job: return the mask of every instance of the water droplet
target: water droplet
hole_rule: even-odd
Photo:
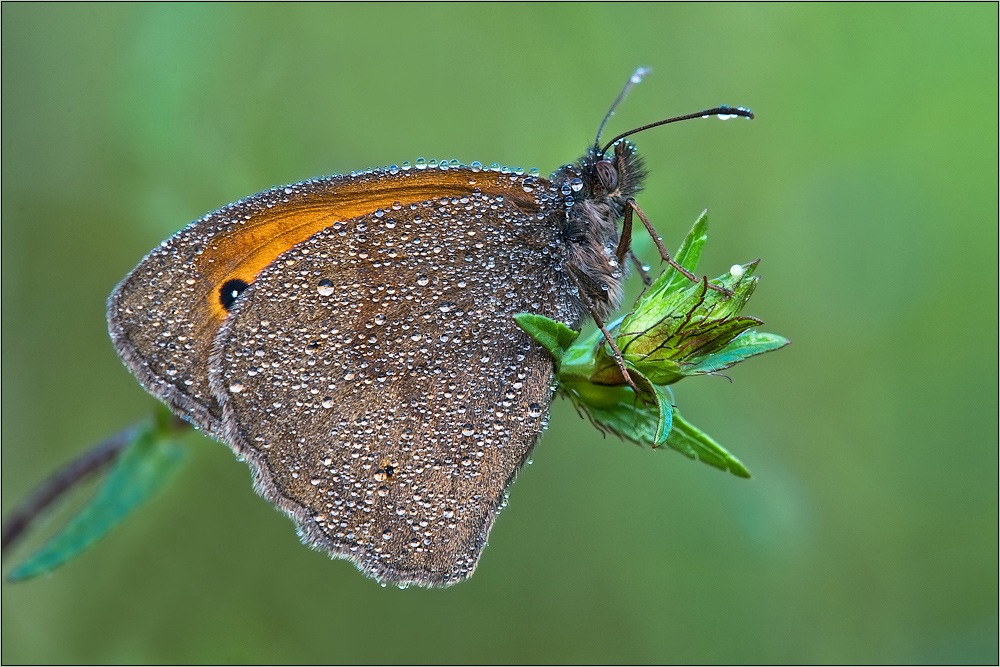
[[[233,382],[229,388],[230,392],[234,393],[238,393],[242,392],[245,388],[243,384],[237,382]]]
[[[334,400],[330,397],[325,397],[322,402],[322,407],[326,409],[331,409],[334,405]]]
[[[736,264],[731,267],[729,272],[731,276],[738,279],[742,277],[744,273],[744,268],[740,265]]]
[[[327,279],[323,279],[319,281],[317,289],[318,293],[322,296],[331,296],[334,292],[333,284],[331,280]]]
[[[465,436],[471,436],[476,432],[471,424],[464,424],[461,433]]]
[[[529,417],[536,418],[542,414],[542,410],[540,405],[536,403],[531,403],[528,407],[527,413]]]

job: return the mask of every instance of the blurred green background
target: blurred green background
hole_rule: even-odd
[[[117,282],[156,244],[201,214],[275,184],[426,157],[537,167],[545,174],[582,153],[627,76],[640,64],[654,69],[614,116],[607,134],[721,103],[752,107],[754,122],[695,121],[636,136],[652,173],[639,203],[673,246],[705,206],[713,226],[702,270],[717,275],[735,263],[762,257],[762,282],[746,310],[794,345],[731,370],[732,379],[689,379],[675,388],[680,410],[738,455],[755,476],[743,481],[669,451],[651,452],[601,435],[561,400],[531,465],[517,481],[474,578],[448,590],[381,588],[353,568],[299,545],[290,522],[253,493],[247,468],[222,445],[191,434],[192,461],[172,486],[95,548],[50,577],[3,587],[3,663],[389,662],[832,663],[993,662],[998,661],[997,5],[333,5],[5,5],[2,9],[2,491],[4,512],[49,472],[98,439],[150,413],[152,402],[118,360],[105,332],[104,301]]]

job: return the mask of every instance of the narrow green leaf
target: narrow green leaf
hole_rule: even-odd
[[[702,461],[740,477],[749,478],[750,474],[740,461],[713,439],[682,418],[680,414],[675,410],[673,414],[673,426],[666,440],[666,444],[692,458],[696,457]]]
[[[701,253],[707,240],[708,212],[706,208],[699,216],[686,236],[673,259],[691,273],[695,272]],[[668,267],[664,274],[667,278],[664,293],[668,294],[685,286],[690,281],[673,267]]]
[[[634,321],[651,308],[661,305],[669,295],[692,284],[687,278],[671,266],[667,267],[639,299],[625,319]],[[673,260],[692,273],[698,265],[698,260],[708,238],[708,211],[703,211],[685,237]],[[644,328],[648,325],[632,323],[631,328]]]
[[[561,361],[564,354],[579,334],[562,323],[555,321],[543,316],[527,313],[521,313],[513,316],[516,323],[519,327],[531,336],[549,352],[557,363]]]
[[[638,300],[630,313],[626,315],[622,324],[624,329],[630,331],[643,331],[652,327],[664,316],[674,310],[687,310],[682,304],[697,294],[698,284],[691,281],[669,265]],[[682,243],[674,259],[690,272],[694,271],[707,238],[707,209],[696,221]],[[670,298],[675,293],[693,286],[695,290],[690,290],[686,296]]]
[[[749,478],[750,474],[740,461],[714,440],[682,418],[672,404],[673,399],[668,388],[658,386],[658,406],[635,401],[635,395],[629,387],[618,387],[619,400],[612,404],[596,405],[580,400],[571,394],[575,404],[586,412],[592,421],[601,428],[612,432],[629,441],[658,448],[664,444],[692,459],[697,459],[740,477]]]
[[[585,410],[592,421],[602,429],[609,430],[625,439],[655,448],[664,443],[672,427],[673,419],[673,396],[670,388],[654,385],[637,370],[630,367],[629,374],[640,389],[642,398],[638,399],[629,386],[604,386],[573,382],[561,384],[560,389],[569,395],[578,408]]]
[[[78,555],[103,537],[137,507],[147,500],[167,482],[183,461],[186,450],[167,438],[165,430],[156,424],[150,424],[138,432],[132,443],[124,450],[94,499],[38,550],[10,572],[7,577],[10,581],[23,580],[51,571]]]
[[[774,350],[778,349],[790,343],[786,338],[773,334],[747,331],[735,338],[724,348],[718,352],[710,355],[695,365],[685,367],[682,372],[687,375],[711,373],[726,369],[748,358]]]
[[[667,388],[653,385],[653,389],[656,397],[658,410],[656,430],[654,437],[653,446],[657,447],[665,442],[672,428],[673,414],[672,396]]]
[[[580,408],[585,411],[595,425],[604,430],[610,431],[623,438],[641,445],[653,446],[655,441],[659,424],[658,410],[650,409],[635,401],[635,395],[629,387],[608,388],[615,391],[619,396],[619,401],[608,404],[599,404],[574,399],[574,403]]]

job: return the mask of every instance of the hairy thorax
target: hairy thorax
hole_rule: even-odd
[[[623,285],[629,274],[628,259],[619,260],[616,255],[620,241],[618,226],[630,199],[639,191],[645,174],[641,159],[630,142],[622,141],[615,145],[613,154],[601,156],[595,147],[573,164],[563,166],[552,175],[552,182],[562,194],[565,216],[560,222],[561,232],[566,243],[566,257],[562,269],[572,277],[581,291],[581,311],[586,312],[592,307],[595,314],[604,322],[619,308],[623,297]]]

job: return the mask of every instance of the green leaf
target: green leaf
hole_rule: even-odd
[[[711,312],[711,317],[722,318],[736,315],[741,311],[753,293],[759,280],[754,274],[760,260],[741,265],[741,273],[735,277],[730,271],[711,282],[729,289],[734,293],[731,297],[714,290],[709,290],[701,307]]]
[[[672,419],[672,394],[670,388],[654,386],[639,370],[629,367],[629,373],[633,381],[641,390],[640,397],[623,382],[617,385],[596,384],[575,374],[565,378],[561,370],[558,376],[559,392],[569,396],[577,408],[585,412],[595,426],[602,430],[610,431],[625,439],[655,447],[658,440],[662,441],[669,429]],[[662,404],[666,406],[667,414],[663,414]]]
[[[6,576],[9,581],[23,580],[51,571],[79,554],[98,541],[135,509],[147,500],[167,482],[178,469],[187,451],[166,437],[170,432],[161,424],[151,423],[141,429],[122,453],[93,500],[40,548]]]
[[[718,352],[710,355],[696,364],[685,367],[683,371],[685,375],[710,373],[725,369],[748,358],[770,351],[778,349],[789,344],[789,340],[775,334],[751,332],[744,332],[731,341],[727,346]]]
[[[674,408],[672,404],[672,394],[667,388],[653,385],[653,389],[656,397],[658,410],[656,429],[652,446],[657,447],[665,442],[672,428]]]
[[[636,400],[636,395],[628,386],[623,387],[602,387],[604,398],[614,397],[614,400],[591,401],[569,392],[575,404],[586,413],[594,424],[601,429],[609,431],[637,444],[654,446],[660,424],[659,411],[646,406]]]
[[[700,256],[707,239],[708,217],[708,212],[706,208],[699,216],[686,236],[673,259],[691,273],[695,272]],[[658,280],[663,279],[665,284],[663,291],[665,295],[685,286],[691,281],[670,265]]]
[[[628,331],[643,331],[653,327],[666,316],[682,314],[676,311],[686,311],[692,306],[684,304],[692,299],[697,303],[699,283],[693,283],[670,265],[664,271],[640,297],[629,314],[623,318],[622,327]],[[695,223],[682,243],[674,260],[693,273],[707,238],[707,211],[704,211]],[[674,294],[686,290],[684,295]]]
[[[531,336],[549,352],[558,365],[564,354],[579,334],[562,323],[555,321],[543,316],[527,313],[522,313],[512,316],[519,327]]]
[[[576,405],[584,411],[594,424],[603,430],[610,431],[629,441],[658,448],[666,445],[692,459],[697,459],[740,477],[749,478],[750,474],[740,461],[714,440],[682,418],[672,404],[673,398],[668,387],[657,387],[657,404],[637,402],[633,391],[627,387],[606,387],[609,397],[613,391],[617,396],[617,400],[594,404],[581,399],[572,392],[568,392]]]
[[[673,415],[673,426],[666,440],[667,445],[691,458],[695,458],[740,477],[749,478],[750,474],[740,461],[713,439],[682,418],[675,409]]]

